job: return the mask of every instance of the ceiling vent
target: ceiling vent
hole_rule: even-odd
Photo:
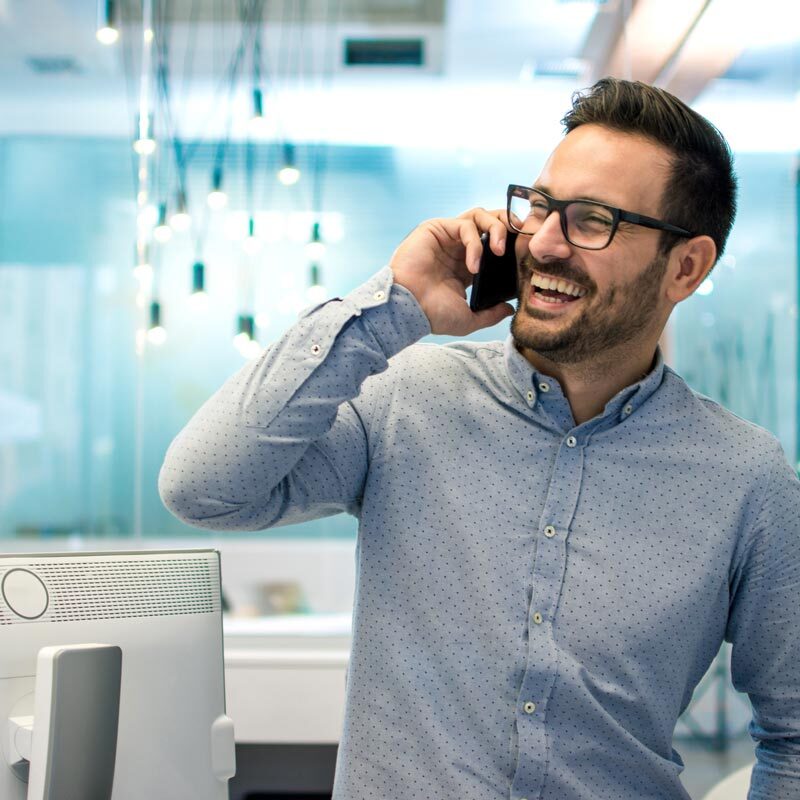
[[[424,54],[424,43],[422,38],[392,39],[345,39],[344,62],[345,66],[406,66],[421,67],[425,65]]]
[[[61,74],[80,74],[82,71],[75,59],[71,57],[47,56],[38,57],[32,56],[25,59],[29,67],[34,73],[51,76]]]

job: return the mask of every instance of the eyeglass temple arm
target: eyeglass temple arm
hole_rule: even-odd
[[[619,215],[620,220],[626,221],[646,227],[657,229],[689,237],[694,236],[690,231],[650,217],[630,212],[621,211]]]

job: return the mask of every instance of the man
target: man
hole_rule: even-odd
[[[333,794],[339,800],[435,798],[442,800],[676,800],[689,797],[678,778],[684,764],[671,745],[674,726],[724,639],[732,642],[733,683],[753,700],[752,736],[758,741],[751,800],[800,799],[800,487],[775,438],[692,391],[663,361],[657,342],[672,309],[702,283],[724,247],[735,210],[735,183],[728,146],[715,128],[673,96],[643,84],[605,79],[577,98],[564,121],[567,131],[532,187],[510,189],[510,214],[481,210],[421,224],[396,250],[389,265],[359,289],[307,312],[275,345],[231,379],[195,416],[168,452],[159,483],[166,506],[190,524],[224,530],[264,528],[346,511],[358,517],[357,581],[346,713]],[[506,343],[413,344],[428,332],[462,335],[498,322],[514,310],[506,303],[473,315],[464,298],[480,257],[480,233],[488,230],[493,251],[503,253],[515,228],[520,300]]]

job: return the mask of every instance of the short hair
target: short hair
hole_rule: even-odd
[[[698,235],[707,234],[715,241],[718,257],[722,254],[735,217],[737,181],[733,166],[733,157],[727,141],[715,126],[676,97],[662,89],[644,83],[604,77],[587,90],[572,95],[572,108],[561,121],[567,133],[584,124],[597,124],[613,130],[641,135],[663,146],[672,153],[671,170],[662,198],[660,213],[665,220]],[[666,254],[682,239],[676,234],[661,232],[660,253]]]

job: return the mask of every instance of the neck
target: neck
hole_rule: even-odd
[[[608,401],[624,388],[642,379],[651,369],[654,361],[656,345],[649,342],[647,346],[615,348],[588,361],[573,363],[558,363],[535,351],[525,348],[520,349],[521,354],[540,372],[557,379],[570,405],[575,422],[579,425],[601,413]]]

